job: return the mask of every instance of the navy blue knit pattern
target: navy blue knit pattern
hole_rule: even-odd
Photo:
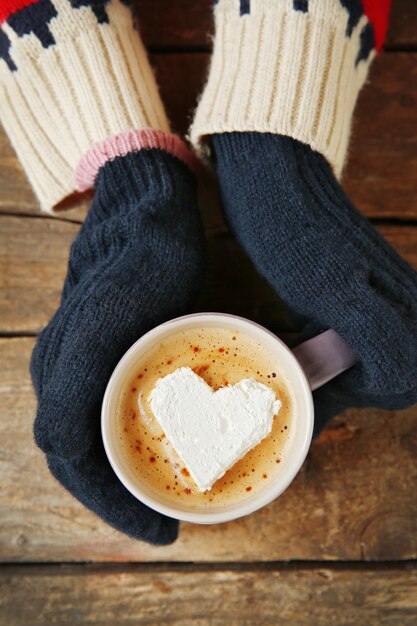
[[[108,15],[106,10],[106,6],[110,0],[68,0],[73,8],[79,8],[84,6],[88,6],[91,8],[99,23],[108,23],[109,21]]]
[[[99,24],[109,23],[109,19],[108,14],[106,8],[110,1],[111,0],[69,0],[71,6],[75,9],[82,7],[90,7],[92,11],[96,17]],[[135,0],[121,0],[121,3],[134,9],[135,7]]]
[[[340,2],[347,11],[349,15],[349,17],[346,34],[349,38],[351,36],[354,29],[357,25],[364,12],[361,0],[340,0]]]
[[[250,13],[250,0],[240,0],[240,14],[241,16],[246,15]]]
[[[224,211],[233,233],[252,259],[256,267],[293,311],[304,318],[304,338],[333,327],[350,345],[361,363],[315,392],[317,434],[329,418],[347,407],[356,406],[361,407],[372,406],[389,409],[405,408],[417,402],[417,274],[393,249],[349,201],[324,157],[307,146],[291,138],[262,133],[227,133],[212,136]]]
[[[294,10],[299,11],[306,13],[308,12],[308,0],[294,0],[293,5]]]
[[[39,40],[44,48],[48,48],[56,43],[50,28],[51,19],[60,19],[60,16],[51,0],[37,0],[29,5],[19,9],[7,16],[6,22],[15,32],[18,36],[22,37],[29,34],[34,34]],[[109,23],[109,18],[107,10],[107,6],[111,0],[67,0],[74,10],[74,14],[73,19],[77,19],[78,9],[89,6],[96,17],[98,24],[105,24]],[[16,65],[12,58],[11,51],[11,43],[9,38],[2,28],[3,23],[0,23],[0,59],[4,60],[12,72],[18,71]],[[130,7],[133,13],[135,27],[136,27],[135,4],[134,0],[120,0],[123,4]],[[82,19],[82,15],[78,15]]]
[[[8,22],[9,26],[15,31],[17,35],[22,36],[34,33],[38,38],[44,47],[46,48],[55,43],[54,37],[49,29],[49,24],[52,19],[57,16],[57,12],[51,0],[40,0],[34,4],[25,7],[9,17]]]
[[[361,60],[366,61],[368,58],[371,52],[375,47],[375,41],[374,30],[372,24],[368,22],[362,29],[360,35],[360,45],[357,57],[355,63],[357,66]]]
[[[10,71],[16,71],[17,68],[10,54],[11,43],[9,38],[3,30],[0,30],[0,59],[3,59],[6,63]]]
[[[133,537],[158,544],[170,543],[177,535],[178,523],[151,510],[136,500],[118,480],[105,456],[100,434],[100,409],[106,385],[115,366],[127,349],[143,334],[160,323],[187,312],[201,284],[203,267],[203,237],[196,199],[196,183],[194,177],[183,163],[167,153],[155,149],[132,153],[109,162],[101,169],[97,178],[95,196],[87,217],[71,249],[67,276],[59,309],[39,337],[32,357],[31,372],[38,400],[38,408],[34,428],[36,442],[47,455],[49,467],[56,478],[81,502],[117,529]]]

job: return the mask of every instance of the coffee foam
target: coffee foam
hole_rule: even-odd
[[[220,328],[203,328],[178,332],[160,342],[139,359],[131,371],[131,376],[127,378],[119,403],[118,418],[119,440],[131,466],[137,474],[139,482],[145,482],[160,496],[175,506],[182,504],[190,508],[206,508],[222,506],[246,499],[276,476],[291,433],[292,398],[287,385],[279,373],[279,364],[274,356],[265,347],[241,332]],[[200,492],[186,467],[165,436],[152,411],[148,401],[151,392],[160,378],[170,374],[180,367],[190,367],[214,389],[236,384],[243,379],[251,378],[270,387],[282,404],[278,417],[274,418],[271,433],[232,467],[213,486],[210,492]]]
[[[241,458],[271,432],[274,415],[278,413],[281,404],[270,387],[252,379],[244,379],[233,385],[228,385],[215,391],[189,367],[181,367],[159,380],[148,398],[151,409],[167,438],[183,461],[200,491],[210,490],[213,484]]]

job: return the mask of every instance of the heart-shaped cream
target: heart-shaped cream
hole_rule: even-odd
[[[271,432],[274,415],[278,414],[281,404],[270,387],[251,379],[244,379],[234,385],[214,390],[190,368],[183,367],[158,380],[149,397],[150,406],[165,435],[185,464],[198,487],[202,491],[210,490],[213,484],[238,460],[254,447]]]

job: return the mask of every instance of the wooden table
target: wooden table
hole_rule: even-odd
[[[70,244],[86,210],[80,206],[56,219],[40,215],[35,200],[5,135],[0,133],[1,290],[0,339],[1,362],[0,405],[1,522],[0,623],[9,626],[59,625],[170,624],[181,626],[279,624],[283,626],[332,625],[415,625],[417,621],[417,463],[417,408],[389,413],[381,410],[351,410],[336,418],[314,444],[298,479],[278,501],[246,519],[219,526],[201,527],[183,523],[180,538],[172,547],[155,548],[126,538],[99,521],[58,485],[49,474],[42,454],[34,445],[31,432],[35,403],[27,370],[35,335],[46,323],[57,306]],[[375,61],[369,86],[362,93],[355,121],[350,161],[344,181],[353,200],[407,260],[417,268],[417,3],[413,0],[395,0],[391,28],[385,52]],[[205,74],[209,53],[208,33],[212,28],[209,3],[190,0],[140,0],[144,36],[150,48],[165,102],[176,130],[185,131]],[[252,318],[286,334],[278,301],[231,238],[217,205],[214,179],[203,180],[202,203],[210,251],[211,269],[199,309],[229,311]]]

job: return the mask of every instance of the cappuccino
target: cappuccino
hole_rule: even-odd
[[[276,357],[263,345],[241,331],[219,327],[202,327],[174,332],[147,350],[132,366],[119,397],[117,413],[117,433],[121,448],[139,483],[144,483],[168,504],[199,510],[224,507],[245,500],[277,476],[291,433],[293,403],[287,383],[280,374],[280,365]],[[189,470],[167,437],[151,408],[152,392],[160,380],[173,373],[180,368],[189,368],[214,390],[233,386],[245,380],[255,381],[268,387],[275,395],[279,409],[272,422],[272,429],[255,447],[250,450],[231,467],[207,491],[201,491],[193,479]]]

